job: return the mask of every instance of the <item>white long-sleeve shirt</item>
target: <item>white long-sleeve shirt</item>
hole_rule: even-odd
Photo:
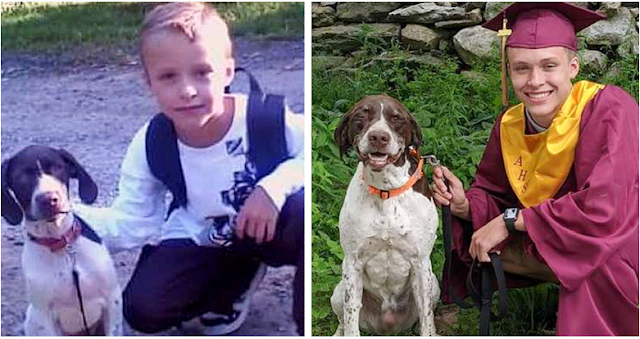
[[[247,161],[248,146],[246,116],[247,96],[233,93],[236,109],[231,127],[222,140],[207,148],[193,148],[178,141],[179,154],[185,180],[188,201],[186,207],[179,207],[165,220],[168,203],[166,186],[151,173],[147,162],[145,140],[148,122],[137,132],[130,144],[122,164],[119,185],[119,194],[110,207],[99,208],[78,204],[74,205],[74,211],[92,226],[111,251],[130,249],[149,244],[156,244],[165,239],[190,238],[202,245],[202,234],[211,224],[212,217],[227,216],[234,218],[239,209],[241,197],[245,197],[254,185],[262,186],[280,211],[287,197],[304,187],[304,118],[302,114],[295,114],[287,109],[285,115],[285,135],[288,153],[292,157],[278,165],[274,171],[255,183],[255,170]]]

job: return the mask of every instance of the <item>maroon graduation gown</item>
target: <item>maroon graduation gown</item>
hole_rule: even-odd
[[[614,86],[606,86],[586,106],[582,114],[579,140],[576,146],[573,168],[555,197],[522,212],[528,234],[512,235],[495,249],[500,249],[509,241],[520,241],[525,251],[550,267],[560,282],[558,313],[556,335],[639,335],[638,287],[639,243],[638,220],[638,168],[639,112],[637,103],[623,90]],[[478,229],[503,212],[505,208],[516,206],[522,208],[506,177],[502,158],[499,128],[500,115],[497,121],[471,187],[465,194],[469,199],[472,223],[453,217],[453,250],[450,282],[444,277],[442,298],[444,302],[449,302],[447,293],[450,288],[462,297],[467,295],[464,283],[471,260],[468,250],[470,234],[463,235],[463,227]],[[529,286],[540,282],[531,279],[507,274],[508,286],[513,287]]]

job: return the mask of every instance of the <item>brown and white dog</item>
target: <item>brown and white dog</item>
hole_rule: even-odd
[[[331,299],[332,307],[339,320],[339,325],[335,335],[357,336],[360,329],[377,334],[385,335],[394,334],[412,328],[418,321],[421,335],[435,335],[434,308],[440,293],[437,279],[432,270],[430,255],[437,236],[437,211],[416,156],[411,155],[410,146],[417,148],[422,144],[420,129],[416,121],[402,104],[388,95],[367,96],[355,105],[342,119],[333,136],[343,155],[353,145],[360,161],[348,188],[339,218],[340,240],[344,255],[342,267],[342,279],[335,289]]]
[[[2,216],[12,225],[22,224],[26,239],[22,255],[22,264],[26,285],[28,306],[24,325],[25,335],[30,336],[94,335],[122,336],[122,311],[121,292],[116,276],[114,265],[104,245],[91,228],[73,214],[69,196],[69,178],[78,178],[81,201],[92,203],[97,197],[97,186],[82,166],[68,152],[43,146],[29,146],[2,163],[1,206]]]

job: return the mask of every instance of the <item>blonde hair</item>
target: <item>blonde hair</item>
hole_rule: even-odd
[[[192,41],[194,41],[198,35],[203,35],[202,28],[205,23],[215,23],[217,31],[213,32],[206,32],[206,34],[214,34],[219,35],[222,45],[218,47],[223,48],[226,58],[232,58],[232,45],[227,24],[213,7],[207,4],[203,3],[175,2],[157,6],[146,15],[140,30],[139,47],[140,56],[143,66],[146,69],[143,50],[143,45],[148,36],[167,29],[176,30],[182,33]]]

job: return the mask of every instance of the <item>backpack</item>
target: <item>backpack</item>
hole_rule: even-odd
[[[242,68],[236,68],[236,72],[242,71],[248,76],[250,84],[250,91],[247,103],[247,114],[248,160],[254,164],[256,169],[256,181],[269,174],[281,163],[289,158],[285,136],[285,110],[284,97],[280,95],[264,94],[255,77]],[[178,207],[186,207],[188,198],[184,176],[180,160],[176,133],[173,123],[164,113],[159,113],[152,118],[147,129],[145,139],[147,162],[152,174],[166,186],[173,196],[166,218]],[[224,91],[229,94],[229,86]]]

